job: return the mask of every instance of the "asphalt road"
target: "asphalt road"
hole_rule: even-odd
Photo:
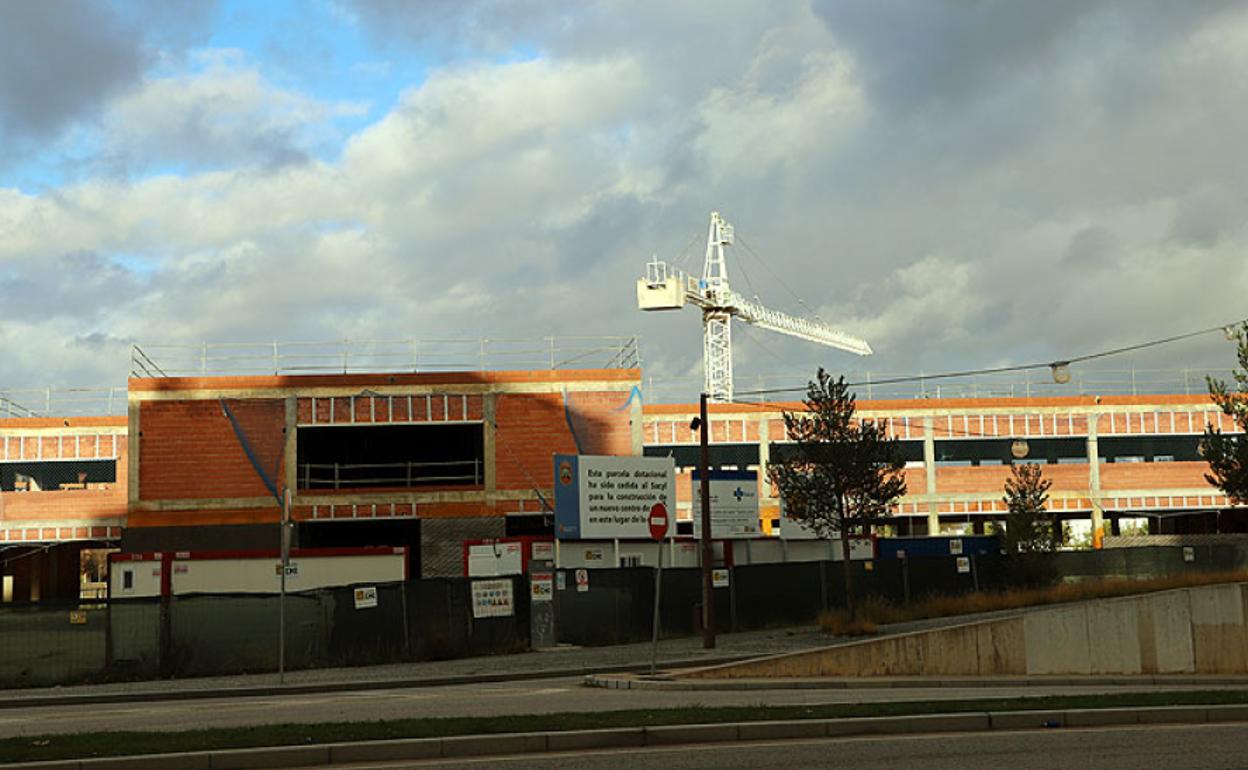
[[[807,768],[851,768],[855,770],[1043,770],[1153,770],[1227,770],[1248,768],[1248,725],[1204,725],[1200,726],[1162,726],[979,734],[833,739],[672,747],[482,758],[473,760],[340,765],[358,770],[398,770],[408,768],[472,769],[537,767],[552,770],[748,770],[782,767],[788,770]]]
[[[920,701],[1113,692],[1212,689],[1208,686],[1133,686],[922,688],[717,691],[613,690],[582,686],[580,677],[424,688],[256,697],[227,697],[197,700],[39,707],[0,710],[0,737],[128,730],[168,732],[213,727],[231,727],[269,724],[383,720],[454,716],[482,716],[667,708],[681,706],[722,706]]]

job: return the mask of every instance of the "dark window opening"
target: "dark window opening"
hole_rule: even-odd
[[[298,485],[300,489],[313,490],[437,486],[476,486],[484,483],[484,436],[482,423],[469,424],[302,428],[297,431]]]
[[[100,488],[116,483],[116,459],[102,460],[40,461],[5,462],[0,464],[0,491],[47,491]]]

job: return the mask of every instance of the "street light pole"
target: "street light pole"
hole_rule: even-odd
[[[712,576],[713,560],[709,474],[709,438],[710,428],[708,416],[708,394],[702,393],[700,399],[700,450],[699,465],[701,501],[701,544],[703,645],[705,649],[715,648],[715,612]]]

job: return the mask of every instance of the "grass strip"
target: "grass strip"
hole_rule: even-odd
[[[718,707],[689,707],[666,709],[478,717],[453,717],[381,721],[270,725],[171,732],[98,732],[0,739],[0,763],[101,757],[410,738],[430,738],[488,734],[755,721],[922,715],[940,713],[1241,704],[1248,703],[1248,690],[1219,690],[1215,691],[1148,692],[1002,698],[949,701]]]
[[[960,594],[931,594],[907,604],[874,595],[862,599],[854,620],[850,621],[845,609],[827,610],[819,614],[817,622],[824,631],[837,636],[855,636],[875,634],[881,625],[1033,607],[1040,607],[1084,601],[1132,596],[1162,591],[1248,581],[1248,571],[1235,570],[1214,572],[1190,572],[1152,578],[1134,579],[1112,578],[1063,583],[1045,587],[1011,589]]]

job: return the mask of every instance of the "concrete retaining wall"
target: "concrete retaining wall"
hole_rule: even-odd
[[[876,639],[685,672],[682,677],[715,678],[967,675],[971,676],[1089,674],[1248,673],[1248,582],[1174,590],[1139,596],[1099,600],[1024,612],[1017,616]]]

